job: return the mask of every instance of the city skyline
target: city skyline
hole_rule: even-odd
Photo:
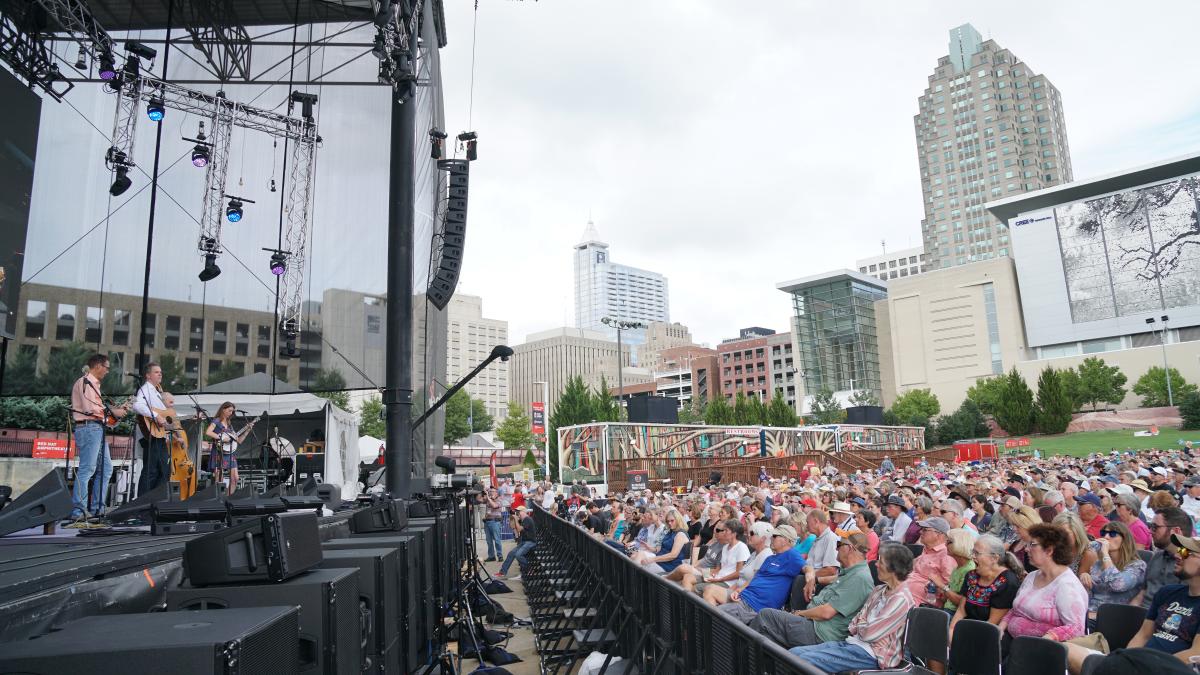
[[[773,288],[777,280],[821,273],[877,252],[882,238],[891,250],[921,245],[922,204],[913,123],[918,97],[938,59],[947,55],[947,31],[967,22],[1051,79],[1062,94],[1075,180],[1200,150],[1200,87],[1158,66],[1191,59],[1181,46],[1188,17],[1200,18],[1200,8],[1179,4],[1171,22],[1146,35],[1117,12],[1025,2],[964,12],[955,2],[925,2],[867,8],[717,7],[666,3],[639,8],[634,26],[618,7],[518,3],[482,4],[478,11],[474,92],[469,90],[472,6],[447,5],[448,21],[459,27],[443,54],[446,79],[465,83],[447,88],[447,127],[454,132],[469,126],[480,134],[480,160],[472,166],[471,228],[460,292],[483,295],[493,315],[509,320],[512,339],[573,322],[571,249],[590,216],[625,264],[659,271],[672,282],[671,319],[689,326],[698,343],[717,344],[744,324],[788,330],[789,302]],[[1114,95],[1114,83],[1132,81],[1155,96],[1155,106],[1146,106],[1140,97]],[[735,59],[711,47],[714,34],[738,44]],[[1131,45],[1119,54],[1090,50],[1097,39]],[[512,262],[523,259],[518,246],[534,251],[533,263],[514,272]],[[613,50],[608,35],[627,32],[620,50]]]

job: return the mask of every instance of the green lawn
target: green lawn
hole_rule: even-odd
[[[1048,436],[1036,435],[1030,436],[1030,448],[1039,448],[1044,456],[1056,454],[1066,454],[1074,456],[1085,456],[1094,452],[1108,452],[1115,448],[1119,451],[1157,448],[1164,449],[1181,447],[1179,440],[1193,440],[1195,445],[1200,445],[1200,431],[1184,431],[1162,428],[1158,437],[1135,437],[1132,430],[1081,432]]]

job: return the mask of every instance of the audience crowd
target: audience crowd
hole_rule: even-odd
[[[1186,672],[1194,657],[1200,669],[1200,536],[1200,457],[1188,444],[1181,449],[1013,459],[965,464],[930,464],[923,459],[911,466],[897,466],[888,458],[879,471],[847,474],[826,470],[771,476],[763,467],[756,485],[713,483],[688,491],[638,491],[600,496],[583,484],[508,486],[508,505],[514,492],[579,525],[646,568],[698,595],[732,620],[740,621],[827,672],[896,667],[906,661],[905,632],[912,607],[933,607],[948,614],[948,641],[963,619],[995,623],[1002,635],[1002,658],[1007,658],[1013,638],[1032,636],[1066,644],[1071,673],[1079,673],[1089,655],[1105,654],[1100,673],[1152,666],[1166,672]],[[1113,653],[1097,631],[1097,616],[1104,605],[1132,605],[1146,610],[1140,624],[1125,627],[1135,637]],[[503,486],[481,497],[490,558],[500,559],[499,520],[508,509]],[[511,523],[522,541],[508,556],[523,566],[533,520]],[[933,661],[927,667],[944,674],[947,665]]]

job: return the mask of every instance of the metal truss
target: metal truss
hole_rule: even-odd
[[[103,55],[113,56],[114,52],[114,41],[94,17],[85,0],[35,0],[43,8],[49,17],[55,21],[73,38],[78,41],[82,49],[88,53],[93,60],[97,60]]]
[[[198,50],[212,67],[211,73],[221,82],[228,82],[236,79],[246,81],[252,80],[251,66],[251,39],[247,30],[238,20],[230,0],[212,0],[205,2],[181,2],[184,24],[192,39],[192,46]]]
[[[112,168],[119,166],[135,166],[135,146],[137,125],[141,115],[139,103],[143,92],[143,86],[141,77],[130,77],[115,81],[120,88],[116,101],[116,107],[112,137],[112,143],[105,157],[106,163]]]
[[[378,28],[373,52],[380,62],[379,73],[380,83],[389,85],[401,96],[406,98],[414,93],[417,82],[416,51],[414,43],[421,32],[421,21],[423,14],[423,0],[378,0],[380,7],[375,23]]]
[[[312,188],[315,171],[317,136],[316,125],[307,120],[296,120],[302,140],[295,144],[290,160],[289,182],[285,212],[286,223],[283,238],[282,248],[290,254],[280,286],[280,330],[285,338],[294,338],[299,332],[303,300],[303,287],[312,199]]]
[[[237,119],[237,105],[220,95],[214,102],[209,119],[210,124],[209,147],[209,160],[206,169],[202,211],[200,219],[201,230],[198,242],[198,249],[201,254],[220,254],[222,226],[225,221],[224,214],[224,201],[230,148],[232,137],[232,131]]]
[[[65,79],[54,62],[54,58],[40,37],[20,29],[10,16],[0,13],[0,57],[17,75],[25,78],[31,87],[37,86],[56,100],[61,100],[75,85]]]

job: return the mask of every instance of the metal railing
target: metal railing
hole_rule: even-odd
[[[600,541],[584,530],[534,506],[534,517],[538,530],[538,545],[522,573],[543,674],[574,672],[590,654],[603,661],[599,672],[684,674],[718,674],[763,673],[782,675],[824,675],[822,671],[804,662],[750,628],[724,615],[699,597],[637,565],[618,549]]]

